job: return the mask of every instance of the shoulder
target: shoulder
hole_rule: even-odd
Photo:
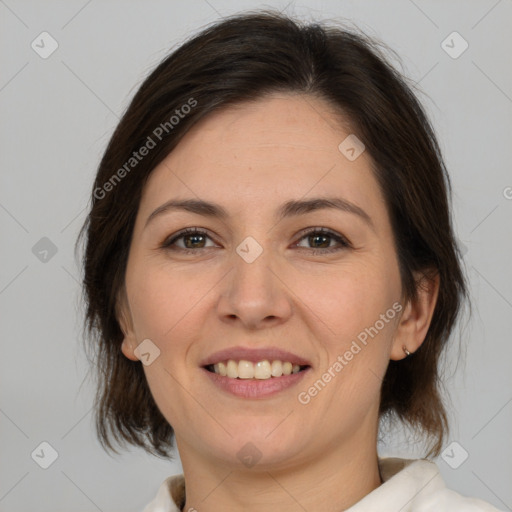
[[[185,497],[185,482],[183,474],[170,476],[161,484],[155,497],[144,509],[143,512],[181,512],[180,509],[184,505]]]
[[[435,463],[426,459],[411,460],[403,459],[381,459],[380,464],[384,469],[384,474],[388,469],[388,479],[383,475],[385,482],[381,487],[389,486],[389,490],[404,497],[409,503],[403,508],[412,512],[421,512],[434,511],[438,512],[447,511],[454,512],[458,511],[471,512],[500,512],[497,508],[486,502],[477,498],[464,496],[446,487],[439,470]]]
[[[476,512],[499,512],[499,510],[490,504],[480,499],[464,496],[452,490],[445,488],[445,489],[437,491],[427,498],[423,498],[416,509],[419,512],[425,512],[434,510],[439,511],[453,511]]]

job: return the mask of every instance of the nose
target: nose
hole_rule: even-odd
[[[287,321],[292,313],[292,300],[293,294],[282,271],[279,266],[274,263],[270,250],[265,250],[252,262],[248,262],[236,252],[233,252],[231,272],[220,282],[221,292],[218,304],[218,313],[222,321],[232,324],[238,323],[248,329],[255,330],[281,324]]]

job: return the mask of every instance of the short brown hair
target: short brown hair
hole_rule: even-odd
[[[440,288],[433,318],[424,342],[416,353],[401,361],[390,361],[382,386],[380,416],[398,418],[421,432],[432,441],[429,454],[439,454],[448,426],[446,413],[440,396],[438,362],[457,318],[463,298],[467,298],[467,286],[460,264],[460,255],[452,229],[449,200],[450,182],[433,129],[423,109],[405,78],[388,63],[377,42],[357,32],[319,23],[305,24],[273,11],[259,11],[235,15],[209,26],[166,57],[143,82],[117,126],[99,165],[91,197],[91,207],[76,244],[86,235],[83,284],[86,307],[86,330],[96,357],[99,379],[96,400],[96,428],[103,446],[115,452],[112,442],[136,444],[159,456],[168,456],[173,445],[173,430],[159,410],[151,394],[140,362],[128,360],[121,351],[123,336],[117,313],[119,295],[123,287],[130,242],[143,187],[151,172],[176,146],[193,125],[210,113],[230,105],[258,99],[272,92],[302,93],[323,99],[350,124],[352,131],[363,141],[374,164],[374,172],[386,201],[394,236],[404,296],[411,301],[416,297],[418,283],[412,272],[423,272],[425,276],[440,275]],[[147,143],[149,137],[159,141],[144,158],[127,166],[134,152]]]

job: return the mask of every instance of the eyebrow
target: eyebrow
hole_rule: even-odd
[[[375,227],[370,216],[360,207],[353,203],[345,199],[337,197],[320,197],[303,200],[291,200],[284,203],[277,211],[276,216],[278,221],[291,217],[305,214],[324,209],[334,209],[353,214],[361,218],[371,229],[375,231]],[[157,208],[148,216],[145,225],[146,226],[156,217],[172,211],[186,211],[208,217],[218,218],[225,221],[230,215],[225,208],[220,205],[202,200],[192,199],[186,199],[178,200],[174,199],[168,201]]]

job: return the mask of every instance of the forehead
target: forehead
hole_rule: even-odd
[[[303,95],[274,94],[258,100],[229,107],[208,115],[191,129],[177,146],[151,174],[142,200],[156,206],[172,197],[194,196],[219,202],[223,197],[234,205],[242,197],[250,197],[259,205],[273,198],[281,200],[304,197],[310,190],[314,195],[339,193],[351,201],[362,203],[375,203],[376,198],[382,199],[374,176],[370,157],[364,151],[354,162],[347,159],[338,147],[350,134],[349,122],[344,123],[329,104],[317,98]]]
[[[342,127],[332,108],[323,100],[305,95],[276,93],[257,100],[231,106],[207,116],[190,131],[178,147],[177,157],[186,152],[189,147],[204,144],[215,150],[216,156],[222,160],[223,148],[230,148],[235,154],[239,151],[246,153],[251,151],[268,161],[283,152],[288,154],[290,149],[302,153],[315,152],[338,157],[337,147],[343,134],[349,127]],[[231,155],[223,154],[229,159]]]

